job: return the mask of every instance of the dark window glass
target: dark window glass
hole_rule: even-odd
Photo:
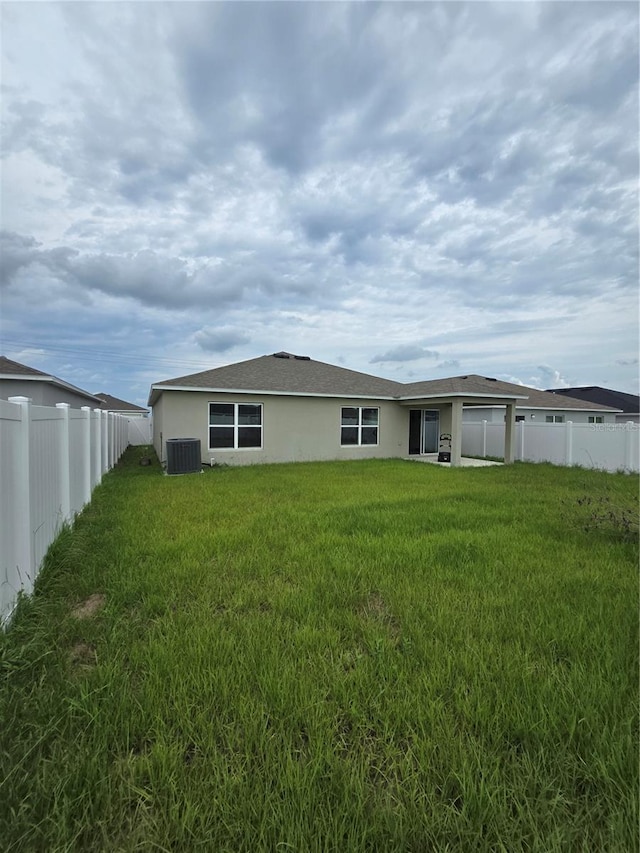
[[[253,448],[261,446],[261,439],[262,431],[260,427],[238,427],[238,448]]]
[[[342,427],[341,434],[341,445],[358,445],[358,427]]]
[[[359,421],[359,408],[345,407],[342,410],[342,425],[358,425]],[[354,443],[353,441],[348,443]]]
[[[378,426],[378,408],[362,408],[362,424],[369,426]]]
[[[234,431],[233,427],[210,427],[210,448],[233,448],[234,444]]]
[[[261,425],[261,405],[240,404],[238,407],[238,425]]]
[[[214,403],[210,403],[210,425],[233,425],[234,421],[234,404]]]
[[[377,440],[378,432],[377,427],[362,427],[362,445],[377,445]]]

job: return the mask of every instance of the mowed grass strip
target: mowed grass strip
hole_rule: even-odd
[[[52,546],[33,599],[22,604],[12,629],[2,638],[0,844],[6,850],[410,851],[632,851],[638,849],[637,685],[638,681],[637,540],[615,522],[619,506],[637,513],[637,480],[629,476],[533,465],[451,470],[395,460],[211,469],[200,476],[164,477],[158,466],[139,467],[140,449],[130,449],[118,467],[105,478],[85,512]],[[587,496],[614,508],[610,523],[590,521]]]

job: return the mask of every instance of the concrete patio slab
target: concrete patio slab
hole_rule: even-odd
[[[433,454],[415,455],[404,457],[406,461],[412,461],[439,465],[443,467],[451,467],[451,463],[445,462],[438,462],[438,453]],[[505,463],[490,460],[462,457],[460,467],[484,467],[491,466],[502,465]]]

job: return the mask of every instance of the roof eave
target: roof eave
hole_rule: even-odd
[[[454,391],[450,392],[445,392],[428,394],[407,395],[403,395],[396,398],[399,402],[409,402],[419,400],[434,400],[441,399],[458,398],[492,400],[503,400],[506,402],[520,400],[529,400],[528,396],[508,394],[501,394],[477,392],[461,392]]]
[[[47,382],[55,386],[78,394],[82,396],[100,403],[100,398],[53,376],[44,374],[40,375],[4,374],[0,374],[0,379],[7,379],[21,381],[34,381]]]

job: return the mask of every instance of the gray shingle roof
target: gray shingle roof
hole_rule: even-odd
[[[431,396],[437,394],[445,395],[466,394],[494,394],[498,396],[518,396],[528,398],[517,402],[518,406],[526,408],[615,411],[615,408],[566,397],[558,397],[553,393],[477,375],[468,375],[414,383],[404,386],[403,396]]]
[[[555,389],[546,389],[551,393],[587,402],[618,408],[623,412],[636,414],[640,412],[640,396],[605,388],[598,386],[585,386],[583,387],[575,387]]]
[[[124,412],[128,411],[142,413],[148,413],[147,409],[120,399],[105,393],[98,393],[93,395],[102,401],[101,408],[113,412]]]
[[[48,374],[20,363],[14,361],[0,355],[0,374],[4,374],[12,376],[39,376],[49,378],[51,374]]]
[[[242,390],[297,394],[394,398],[401,392],[403,386],[399,383],[287,353],[277,353],[198,373],[156,383],[151,387],[160,389],[164,386],[213,390]]]
[[[17,380],[21,379],[46,382],[53,386],[69,390],[87,398],[87,401],[97,401],[98,398],[83,389],[77,387],[53,375],[14,361],[3,356],[0,356],[0,376],[6,379]]]
[[[423,397],[472,395],[516,400],[518,406],[529,408],[611,410],[613,409],[566,398],[559,399],[550,393],[478,375],[468,375],[404,384],[283,352],[281,352],[157,383],[152,386],[150,404],[162,389],[177,389],[228,390],[272,393],[407,400]]]
[[[530,389],[511,383],[504,382],[478,375],[466,375],[462,376],[451,377],[435,380],[430,380],[402,385],[402,395],[408,397],[426,395],[476,394],[480,395],[513,396],[527,397]]]

